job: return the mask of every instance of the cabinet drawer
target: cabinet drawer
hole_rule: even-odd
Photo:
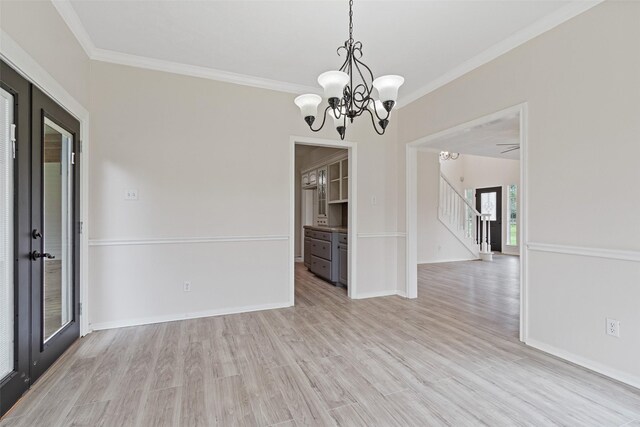
[[[343,245],[347,245],[348,243],[348,235],[346,234],[339,234],[338,237],[338,243]]]
[[[317,257],[313,255],[311,257],[311,271],[316,274],[326,279],[331,279],[331,262]]]
[[[318,231],[310,229],[305,229],[305,237],[309,237],[315,239],[327,241],[331,241],[331,234],[330,232],[326,232]]]
[[[311,254],[317,257],[323,258],[330,261],[331,259],[331,243],[329,242],[319,240],[315,239],[310,239],[311,243]]]
[[[327,241],[331,241],[331,234],[332,233],[328,232],[315,231],[315,235],[314,238],[317,239]]]

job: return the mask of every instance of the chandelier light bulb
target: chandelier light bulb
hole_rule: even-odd
[[[377,114],[377,118],[382,119],[386,117],[388,113],[385,109],[383,105],[382,101],[378,100],[374,101],[373,100],[369,103],[368,107],[371,111]]]
[[[404,83],[404,78],[397,75],[387,75],[376,78],[373,82],[373,86],[378,91],[379,97],[387,111],[390,111],[397,100],[399,87]]]
[[[318,95],[314,94],[305,94],[299,96],[295,98],[294,102],[300,109],[301,113],[303,117],[307,122],[311,121],[312,123],[317,115],[318,106],[322,102],[322,98]],[[309,119],[310,116],[313,119]]]
[[[342,108],[340,114],[340,110],[337,110],[329,109],[327,113],[333,120],[334,124],[334,127],[337,128],[345,125],[345,117],[346,112],[345,108]]]
[[[349,81],[349,75],[343,71],[328,71],[321,74],[318,78],[318,83],[323,87],[325,96],[331,104],[333,100],[342,98],[344,94],[344,90]],[[333,109],[337,106],[337,102],[332,106]]]

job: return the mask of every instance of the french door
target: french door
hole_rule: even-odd
[[[0,63],[0,241],[0,416],[4,414],[30,386],[30,285],[31,263],[28,255],[31,250],[31,243],[28,238],[31,229],[30,206],[30,110],[30,86],[28,82],[3,62]]]
[[[75,172],[79,165],[78,147],[79,123],[76,119],[34,86],[32,92],[32,207],[31,211],[32,229],[31,236],[32,246],[30,255],[32,284],[31,307],[31,380],[36,380],[79,336],[79,202],[79,181]]]
[[[4,414],[30,386],[79,336],[79,181],[78,170],[79,122],[61,107],[0,60],[0,190],[0,416]]]

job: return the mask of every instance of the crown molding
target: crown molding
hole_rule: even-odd
[[[118,52],[99,48],[95,46],[69,0],[51,0],[53,4],[90,59],[105,62],[208,79],[247,86],[296,94],[305,93],[318,93],[318,88],[214,69]],[[513,49],[569,20],[599,4],[605,0],[586,0],[573,2],[498,43],[416,90],[399,98],[396,108],[402,108],[407,105],[508,52]]]
[[[204,67],[145,57],[118,52],[99,48],[95,48],[93,52],[92,60],[129,66],[207,79],[264,89],[272,90],[296,94],[307,93],[317,93],[319,89],[317,88],[280,81],[268,79]]]
[[[508,52],[521,45],[569,20],[599,4],[605,0],[586,0],[584,1],[574,1],[530,25],[461,64],[415,91],[400,97],[397,104],[397,108],[402,108],[430,93]]]
[[[96,47],[83,25],[69,0],[51,0],[54,6],[87,55],[92,60],[111,63],[201,78],[259,88],[295,94],[306,93],[317,93],[319,88],[263,78],[204,67],[135,55],[123,53]]]
[[[89,58],[92,58],[96,49],[94,44],[69,0],[50,0],[56,9]]]

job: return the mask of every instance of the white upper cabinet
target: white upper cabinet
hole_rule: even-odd
[[[343,203],[348,202],[348,159],[344,159],[333,163],[328,166],[329,192],[329,203]]]

